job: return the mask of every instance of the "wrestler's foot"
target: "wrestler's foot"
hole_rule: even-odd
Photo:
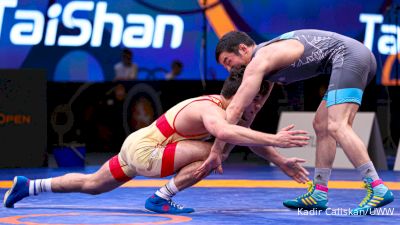
[[[328,188],[322,185],[317,184],[317,185],[313,184],[312,182],[308,182],[309,188],[308,186],[308,191],[307,193],[300,196],[293,200],[287,200],[283,202],[283,205],[289,208],[296,209],[312,210],[314,209],[319,210],[323,210],[327,209],[328,198],[327,196]]]
[[[182,213],[190,213],[194,212],[194,209],[190,208],[185,208],[181,205],[175,203],[171,200],[167,200],[160,197],[155,194],[154,194],[146,200],[145,207],[148,210],[159,213],[177,214]]]
[[[394,199],[393,193],[389,190],[387,186],[383,183],[381,179],[373,181],[372,180],[371,178],[365,178],[364,180],[366,191],[367,189],[367,194],[358,207],[352,210],[352,214],[355,215],[367,215],[371,214],[374,210],[375,209],[386,205],[392,202]]]
[[[6,192],[4,197],[3,204],[5,207],[9,208],[13,208],[15,203],[19,201],[28,196],[29,196],[29,179],[23,176],[16,176],[14,178],[12,187]]]

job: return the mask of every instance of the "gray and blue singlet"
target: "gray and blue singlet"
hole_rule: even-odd
[[[351,38],[332,32],[317,30],[298,30],[286,33],[270,41],[259,44],[253,53],[253,58],[259,49],[272,43],[282,40],[295,39],[301,42],[304,46],[304,53],[299,59],[292,64],[278,71],[265,75],[266,80],[283,84],[287,84],[325,74],[330,74],[330,80],[327,92],[324,97],[327,102],[327,107],[337,104],[346,103],[352,103],[361,104],[363,92],[367,84],[372,80],[375,75],[376,69],[376,61],[374,56],[370,50],[361,43]]]

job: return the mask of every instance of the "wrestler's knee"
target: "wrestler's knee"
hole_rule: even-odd
[[[204,142],[202,143],[201,143],[203,150],[204,151],[200,151],[204,154],[201,154],[201,159],[199,160],[206,160],[208,157],[210,153],[212,147],[212,143],[208,142]]]
[[[313,123],[313,127],[316,132],[322,131],[326,130],[326,124],[325,122],[318,118],[314,118]]]
[[[313,127],[315,132],[317,136],[324,136],[329,135],[328,130],[328,125],[327,121],[316,117],[313,121]]]
[[[340,121],[329,119],[328,120],[328,129],[327,129],[330,136],[334,137],[335,139],[339,138],[341,133],[343,132],[344,128],[346,128],[347,124],[347,123]]]

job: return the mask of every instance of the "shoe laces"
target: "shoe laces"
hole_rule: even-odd
[[[359,205],[361,207],[362,207],[372,198],[373,194],[373,189],[371,185],[372,184],[370,184],[366,182],[363,187],[367,189],[367,193],[366,195]]]
[[[308,192],[304,194],[297,198],[300,199],[307,197],[311,195],[314,189],[314,185],[312,181],[308,181],[306,184],[308,185],[307,191]]]
[[[182,209],[184,208],[184,206],[176,203],[174,201],[170,200],[169,199],[168,204],[175,208]]]

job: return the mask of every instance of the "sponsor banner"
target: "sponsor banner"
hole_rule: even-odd
[[[121,49],[127,47],[134,52],[133,59],[139,67],[138,79],[165,79],[165,71],[171,70],[171,61],[180,60],[183,64],[183,71],[177,79],[193,80],[204,79],[225,79],[228,73],[215,61],[214,52],[219,38],[227,32],[234,30],[241,30],[246,32],[258,43],[266,41],[292,30],[311,28],[331,31],[346,35],[364,43],[376,56],[378,63],[377,83],[387,85],[400,85],[399,75],[394,68],[399,64],[396,54],[399,58],[400,43],[397,37],[399,27],[396,21],[399,0],[389,1],[363,0],[338,0],[329,2],[329,8],[324,0],[309,0],[305,5],[303,1],[255,1],[189,0],[185,1],[169,0],[124,0],[114,1],[108,0],[98,1],[92,0],[80,1],[62,0],[56,1],[34,0],[1,0],[0,5],[0,60],[0,68],[44,68],[48,71],[47,78],[52,81],[105,81],[114,79],[114,65],[120,61]]]
[[[45,160],[45,154],[47,130],[46,117],[46,76],[44,71],[38,70],[0,70],[0,149],[1,153],[0,162],[0,167],[35,167],[42,166]]]

